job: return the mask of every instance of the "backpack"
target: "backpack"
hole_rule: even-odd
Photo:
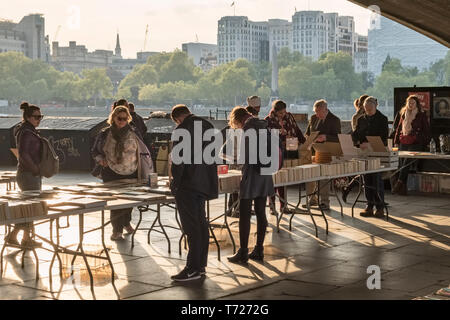
[[[49,178],[53,176],[59,172],[59,158],[56,153],[52,145],[49,140],[41,136],[40,138],[42,142],[42,146],[41,161],[39,165],[40,169],[40,175]]]

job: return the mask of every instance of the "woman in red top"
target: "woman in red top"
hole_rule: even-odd
[[[430,127],[428,118],[421,108],[420,101],[417,96],[412,95],[407,98],[405,106],[400,110],[399,115],[400,118],[394,136],[394,145],[399,146],[399,150],[404,151],[425,151],[430,141]],[[392,191],[393,194],[406,195],[407,193],[407,189],[406,185],[411,159],[402,159],[400,163],[400,168],[401,168],[398,179]]]
[[[288,151],[286,148],[286,142],[287,138],[298,138],[298,145],[303,144],[306,140],[301,130],[298,126],[292,114],[286,111],[286,103],[281,100],[275,100],[272,105],[272,108],[268,116],[264,119],[268,121],[268,129],[279,129],[280,147],[283,152],[283,159],[294,159],[298,158],[298,150]],[[284,199],[284,188],[275,188],[281,198]],[[271,203],[275,205],[275,195],[271,199]],[[283,207],[283,205],[280,201],[280,211]],[[271,214],[274,214],[271,207]]]

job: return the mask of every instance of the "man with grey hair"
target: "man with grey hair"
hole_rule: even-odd
[[[341,132],[341,124],[340,119],[328,110],[328,104],[326,100],[322,99],[316,101],[313,106],[314,114],[311,118],[306,131],[306,135],[309,136],[313,132],[319,131],[319,134],[315,142],[317,143],[332,142],[339,142],[338,136]],[[315,206],[319,205],[323,210],[329,210],[329,189],[330,187],[327,181],[323,181],[319,183],[320,199],[320,203],[318,203],[318,199],[311,197],[309,202],[311,206]],[[316,186],[316,183],[306,183],[307,195],[312,194]]]
[[[257,112],[256,115],[252,113],[253,115],[257,117],[260,111],[261,104],[261,100],[260,97],[254,95],[247,98],[247,102],[248,106],[254,108],[256,111]]]

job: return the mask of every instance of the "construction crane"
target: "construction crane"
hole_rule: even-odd
[[[141,51],[145,51],[146,49],[147,40],[148,36],[148,30],[149,26],[147,23],[146,27],[145,36],[143,50]]]
[[[61,28],[61,24],[60,26],[59,24],[55,32],[54,36],[53,41],[57,41],[57,39],[59,32]]]

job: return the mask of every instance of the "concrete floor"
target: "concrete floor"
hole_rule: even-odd
[[[422,195],[406,197],[387,195],[385,200],[390,203],[390,218],[389,222],[374,218],[360,218],[358,209],[353,220],[349,204],[344,207],[344,218],[340,217],[336,200],[332,201],[332,211],[328,212],[329,234],[325,235],[325,222],[319,217],[315,218],[319,228],[319,236],[315,238],[314,227],[309,216],[294,216],[292,232],[288,228],[289,216],[284,216],[278,234],[274,217],[268,214],[269,226],[265,244],[265,262],[261,263],[250,261],[247,267],[227,262],[226,256],[232,255],[232,247],[225,231],[215,230],[221,245],[221,262],[215,244],[211,242],[206,278],[185,285],[173,284],[169,277],[181,270],[185,266],[186,249],[179,256],[178,249],[179,230],[167,229],[171,240],[172,252],[168,253],[167,242],[162,234],[151,233],[151,245],[147,244],[147,231],[138,231],[136,245],[132,250],[130,238],[118,244],[107,240],[112,248],[112,257],[117,278],[116,285],[121,299],[240,299],[244,300],[275,299],[409,299],[429,294],[450,284],[450,196]],[[40,279],[35,281],[35,261],[32,254],[26,254],[24,269],[20,263],[21,254],[8,247],[4,264],[4,271],[0,281],[0,299],[93,299],[85,271],[76,269],[73,284],[71,280],[61,280],[58,275],[58,263],[52,268],[53,280],[50,284],[49,269],[50,253],[44,250],[38,250]],[[107,273],[98,270],[95,274],[95,299],[117,299]],[[366,283],[369,276],[366,269],[371,265],[379,266],[381,273],[381,289],[369,290]],[[74,180],[96,181],[88,174],[67,174],[43,182],[50,185],[63,184]],[[77,242],[77,219],[71,217],[70,228],[64,230],[61,241],[68,244]],[[164,208],[162,216],[165,224],[176,225],[173,211]],[[213,215],[223,210],[223,198],[210,203]],[[86,224],[93,227],[99,223],[99,213],[87,215]],[[99,244],[99,234],[93,233],[85,239],[85,244]],[[148,227],[153,221],[154,214],[147,213],[143,224]],[[296,190],[289,191],[289,200],[296,203]],[[48,226],[37,226],[37,233],[46,234]],[[238,243],[237,222],[233,227],[233,234]],[[4,228],[0,227],[0,233],[3,240]],[[133,219],[135,224],[138,215],[134,212]],[[252,232],[250,244],[255,240]]]

